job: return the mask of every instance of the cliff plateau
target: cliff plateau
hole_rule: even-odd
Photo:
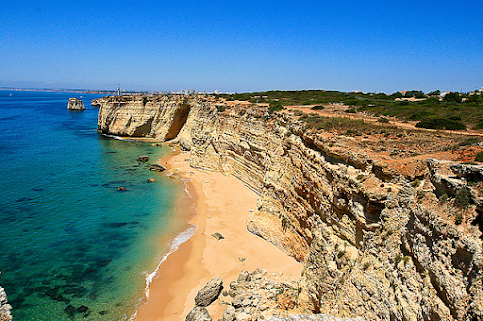
[[[192,167],[234,175],[259,195],[258,209],[249,216],[247,228],[305,264],[296,305],[301,311],[332,315],[339,318],[360,317],[371,320],[483,320],[482,239],[483,203],[481,197],[483,167],[434,158],[388,156],[369,152],[369,143],[343,134],[309,130],[292,112],[272,113],[258,106],[233,106],[204,97],[174,95],[170,96],[135,96],[107,97],[97,101],[100,106],[98,128],[101,133],[121,136],[150,137],[175,143],[190,152],[190,163]],[[420,133],[405,132],[393,139],[398,142]],[[452,138],[439,132],[443,140]]]

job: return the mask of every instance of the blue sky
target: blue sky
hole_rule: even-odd
[[[232,91],[240,92],[268,90],[323,89],[327,90],[389,92],[417,89],[427,92],[434,90],[472,91],[483,86],[483,1],[208,1],[39,1],[1,1],[0,9],[0,86],[67,88],[115,89],[118,83],[127,90],[177,90],[184,89]]]

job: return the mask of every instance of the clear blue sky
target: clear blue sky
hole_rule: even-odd
[[[414,89],[426,91],[437,90],[470,91],[483,86],[483,1],[260,1],[40,1],[0,1],[0,86],[109,89],[115,89],[118,83],[127,90],[176,90],[192,88],[201,91],[238,91],[309,89],[380,91],[389,92]]]

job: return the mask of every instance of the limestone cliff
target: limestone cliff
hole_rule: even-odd
[[[405,161],[400,162],[401,167],[391,166],[387,160],[374,158],[363,150],[345,147],[343,138],[337,137],[329,143],[323,134],[305,130],[302,123],[289,114],[271,114],[259,107],[218,109],[216,103],[200,97],[172,96],[105,97],[100,103],[98,128],[101,133],[125,136],[153,137],[162,140],[172,140],[191,152],[191,166],[233,175],[259,194],[258,209],[251,214],[247,223],[249,230],[271,242],[305,264],[298,301],[300,309],[316,313],[330,314],[340,318],[361,316],[370,320],[483,320],[482,250],[481,227],[483,208],[477,185],[483,178],[482,166],[459,164],[431,159],[414,162],[408,171]]]

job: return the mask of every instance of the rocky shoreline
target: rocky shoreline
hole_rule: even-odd
[[[482,166],[458,163],[444,158],[401,157],[369,153],[370,136],[365,148],[346,135],[307,130],[299,119],[290,113],[269,113],[265,108],[230,105],[206,97],[169,96],[136,96],[108,97],[96,101],[100,105],[98,131],[107,134],[138,137],[149,137],[178,144],[182,148],[190,151],[190,166],[197,168],[219,172],[236,177],[259,195],[257,210],[250,214],[247,225],[249,230],[277,246],[289,255],[304,263],[305,267],[298,284],[296,309],[305,313],[330,315],[337,318],[358,317],[373,320],[483,320],[482,250],[481,231],[483,204],[481,196]],[[390,136],[381,136],[380,145],[393,138],[396,143],[419,136],[418,132],[401,132]],[[255,312],[244,313],[253,321],[259,318]],[[432,145],[420,140],[419,145]],[[444,133],[438,133],[444,141]]]
[[[12,320],[12,317],[10,312],[11,308],[12,307],[8,304],[7,297],[6,293],[3,287],[0,286],[0,321],[8,321]],[[0,278],[1,276],[1,271],[0,273]]]

